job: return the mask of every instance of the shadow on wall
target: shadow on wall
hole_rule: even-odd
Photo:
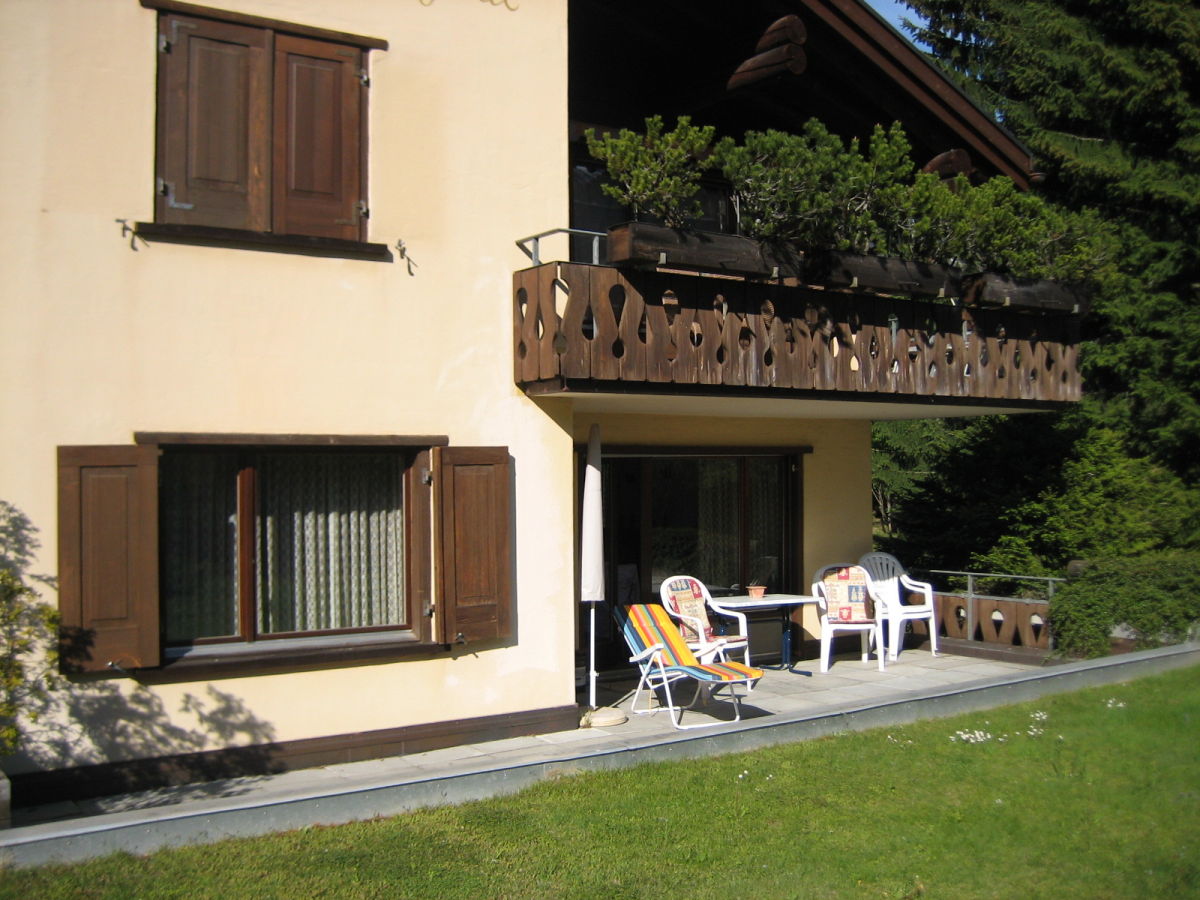
[[[78,779],[57,779],[91,796],[155,786],[270,772],[281,768],[272,762],[274,727],[256,717],[240,698],[209,685],[203,695],[185,694],[176,710],[169,709],[157,692],[131,679],[80,680],[68,681],[58,676],[48,646],[37,664],[46,666],[43,677],[47,690],[27,692],[21,697],[22,742],[16,752],[0,759],[0,768],[32,787],[46,771],[80,769]],[[11,569],[21,580],[54,588],[54,578],[28,573],[39,545],[37,531],[26,516],[7,502],[0,500],[0,567]],[[87,638],[74,636],[62,650],[65,666],[78,653],[87,653]],[[0,633],[0,654],[10,654],[9,637]],[[218,752],[233,744],[237,751]],[[29,676],[36,675],[35,666],[29,665]]]

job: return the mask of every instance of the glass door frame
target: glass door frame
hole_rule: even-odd
[[[610,445],[602,447],[602,461],[617,459],[638,459],[647,464],[653,459],[672,458],[736,458],[740,461],[753,457],[778,457],[784,467],[784,513],[783,556],[780,566],[780,583],[776,590],[789,593],[807,593],[808,585],[804,584],[804,522],[803,457],[812,451],[811,446],[715,447],[688,447],[625,445]],[[638,554],[638,602],[658,602],[658,595],[652,595],[652,583],[650,537],[651,493],[643,475],[640,486],[639,511],[640,548]],[[604,484],[605,506],[604,540],[605,556],[606,606],[612,611],[620,601],[610,501],[612,486],[606,480]],[[738,548],[742,567],[749,566],[746,528],[748,493],[744,465],[740,465],[739,516],[742,546]],[[578,513],[586,459],[586,445],[576,444],[577,474],[576,507]],[[597,627],[598,634],[610,641],[620,642],[619,635],[605,627]],[[579,635],[580,645],[586,648],[587,639],[585,617],[581,616]],[[615,664],[624,652],[623,646],[607,655],[609,664]]]

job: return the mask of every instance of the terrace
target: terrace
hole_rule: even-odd
[[[791,671],[769,670],[743,706],[743,720],[688,732],[674,731],[666,714],[639,717],[619,726],[508,738],[381,759],[170,788],[137,794],[14,809],[14,828],[0,832],[0,859],[19,867],[92,858],[117,851],[144,853],[160,847],[210,842],[222,838],[367,819],[510,793],[547,778],[656,761],[687,759],[968,712],[1034,699],[1044,695],[1126,680],[1200,662],[1200,645],[1192,643],[1105,658],[1044,667],[943,654],[936,658],[921,649],[908,649],[882,673],[852,657],[838,657],[828,674],[817,674],[814,662],[802,661]],[[633,681],[623,678],[601,684],[600,702],[627,702]]]

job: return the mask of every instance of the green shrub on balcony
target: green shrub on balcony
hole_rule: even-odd
[[[1200,620],[1200,551],[1168,550],[1131,557],[1121,557],[1098,560],[1086,566],[1080,575],[1070,580],[1056,592],[1050,607],[1050,622],[1058,649],[1069,654],[1096,657],[1109,653],[1113,631],[1123,626],[1131,632],[1138,648],[1184,641]]]
[[[600,139],[588,132],[589,151],[606,165],[612,182],[603,190],[633,210],[635,219],[648,215],[680,229],[700,215],[695,198],[704,166],[720,172],[730,185],[742,234],[759,240],[788,243],[802,250],[833,250],[941,264],[971,272],[990,271],[1020,277],[1079,283],[1105,278],[1115,259],[1115,233],[1091,212],[1073,213],[1053,206],[1036,194],[1019,190],[1007,177],[995,177],[976,185],[964,176],[949,180],[916,170],[909,143],[899,122],[887,129],[877,126],[863,148],[856,139],[846,143],[817,120],[810,120],[798,135],[779,131],[747,132],[739,139],[725,137],[712,146],[713,128],[693,126],[687,117],[681,117],[673,130],[665,131],[661,117],[648,118],[644,134],[627,130]]]
[[[696,196],[699,190],[702,171],[701,160],[707,155],[715,132],[712,126],[694,127],[687,116],[680,117],[673,129],[667,132],[661,116],[646,118],[645,134],[622,128],[616,135],[597,136],[590,128],[586,134],[589,153],[605,164],[612,182],[601,187],[604,192],[630,209],[636,221],[649,216],[671,227],[682,227],[702,214]]]

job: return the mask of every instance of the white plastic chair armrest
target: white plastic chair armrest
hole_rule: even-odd
[[[924,597],[924,605],[932,605],[932,587],[930,583],[917,581],[902,573],[900,576],[900,584],[909,590],[922,593]]]
[[[717,602],[711,601],[709,603],[710,608],[721,615],[733,618],[738,621],[738,637],[744,637],[748,636],[747,621],[747,615],[741,612],[723,607]]]
[[[643,661],[664,649],[663,643],[658,643],[649,647],[639,653],[630,657],[630,663],[637,663]]]

